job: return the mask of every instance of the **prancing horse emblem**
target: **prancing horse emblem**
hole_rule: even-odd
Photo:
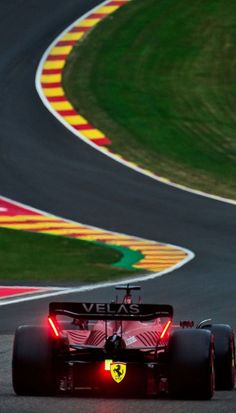
[[[118,383],[120,383],[124,378],[126,374],[126,363],[121,363],[113,362],[112,364],[111,362],[110,369],[111,375],[114,381],[115,381]]]

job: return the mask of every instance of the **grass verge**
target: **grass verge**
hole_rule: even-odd
[[[137,270],[130,270],[111,266],[122,259],[123,254],[116,250],[111,248],[105,248],[99,245],[92,243],[79,240],[20,231],[4,229],[0,229],[0,280],[19,281],[27,281],[31,282],[35,281],[72,282],[97,282],[105,280],[111,280],[140,272]]]
[[[235,105],[236,91],[235,71],[236,63],[235,47],[236,27],[236,3],[229,0],[183,0],[175,2],[171,0],[134,0],[96,26],[74,50],[69,58],[64,71],[63,82],[67,95],[77,109],[91,122],[113,140],[112,150],[117,152],[147,168],[178,183],[223,196],[236,198],[236,137],[235,133],[236,119]]]

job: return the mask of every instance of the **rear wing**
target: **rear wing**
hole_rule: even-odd
[[[161,317],[167,317],[171,319],[173,318],[173,308],[171,305],[163,304],[139,304],[109,303],[88,303],[66,302],[53,302],[49,304],[49,315],[50,317],[58,315],[68,316],[77,319],[106,320],[121,320],[146,321]]]

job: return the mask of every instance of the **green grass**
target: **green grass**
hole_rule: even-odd
[[[138,273],[138,271],[116,268],[112,266],[122,258],[122,254],[117,250],[97,245],[93,243],[72,239],[20,231],[4,229],[0,228],[0,280],[19,281],[39,281],[68,282],[73,281],[97,282],[103,280],[110,280]]]
[[[63,75],[63,82],[68,96],[78,110],[91,122],[113,140],[112,149],[145,167],[176,182],[209,192],[232,198],[236,198],[236,66],[235,42],[236,34],[236,2],[231,0],[144,0],[134,0],[98,24],[74,50],[70,56]]]

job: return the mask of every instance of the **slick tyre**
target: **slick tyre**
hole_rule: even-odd
[[[229,325],[219,324],[212,324],[211,331],[214,336],[215,356],[215,373],[216,379],[215,383],[216,387],[216,390],[233,390],[235,383],[235,345],[234,334],[232,329]]]
[[[214,354],[213,337],[210,331],[204,330],[195,330],[190,329],[175,331],[170,335],[169,344],[169,393],[172,398],[183,399],[211,399],[214,393],[214,383],[215,379],[214,368]]]
[[[55,377],[53,365],[53,345],[52,340],[48,333],[48,329],[46,328],[31,326],[21,326],[16,330],[13,349],[12,368],[12,382],[15,393],[19,395],[52,395],[55,391]]]

